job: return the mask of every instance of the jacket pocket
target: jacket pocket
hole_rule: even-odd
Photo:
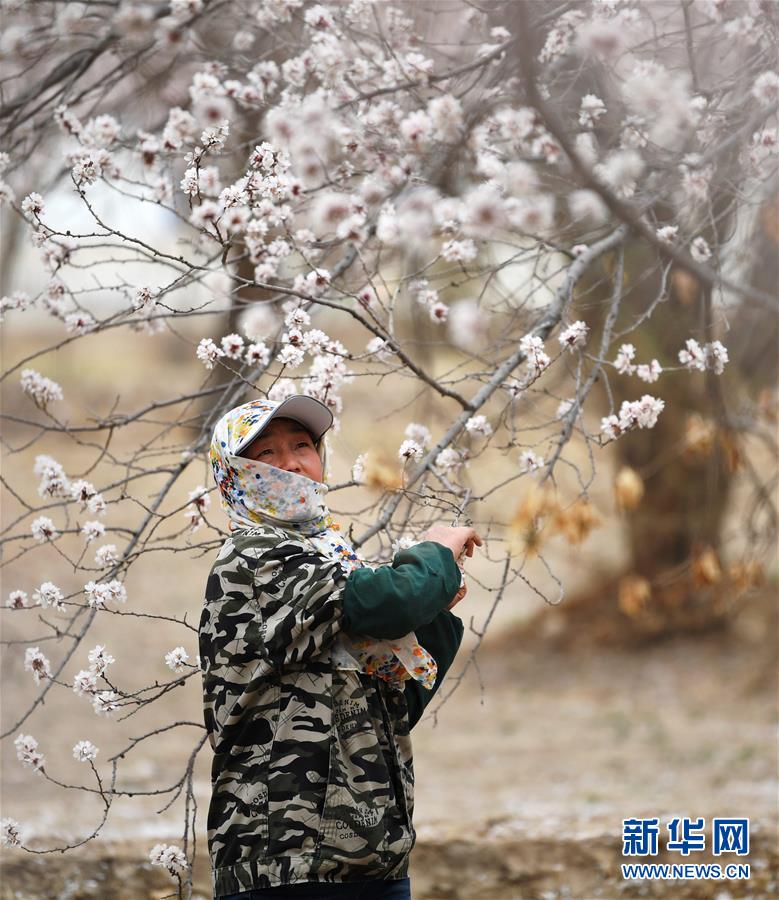
[[[369,700],[358,673],[337,670],[334,676],[335,689],[328,781],[318,842],[319,856],[361,871],[366,879],[385,871],[389,832],[398,824],[398,810],[394,803],[391,775],[369,705]]]
[[[280,676],[280,691],[277,723],[267,771],[268,856],[300,856],[315,852],[320,829],[330,766],[330,739],[332,708],[329,672],[312,673],[309,666],[307,671],[301,668],[287,671]]]

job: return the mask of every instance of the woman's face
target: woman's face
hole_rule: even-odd
[[[295,420],[284,417],[275,417],[240,455],[244,457],[264,462],[275,467],[300,474],[320,483],[323,479],[322,462],[310,434],[304,426]]]

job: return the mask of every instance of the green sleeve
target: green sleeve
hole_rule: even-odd
[[[437,663],[437,672],[433,689],[427,689],[419,682],[413,679],[406,680],[404,689],[409,716],[410,727],[413,728],[421,717],[425,708],[439,688],[457,653],[463,637],[464,627],[461,619],[449,611],[444,610],[429,624],[418,628],[415,633],[419,644],[431,654]]]
[[[380,639],[396,639],[431,623],[441,611],[445,609],[460,589],[461,573],[451,549],[435,541],[423,541],[409,548],[396,552],[391,564],[375,568],[363,567],[353,570],[347,578],[343,594],[343,630]]]

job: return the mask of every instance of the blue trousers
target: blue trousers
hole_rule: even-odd
[[[270,900],[275,897],[279,900],[331,900],[411,900],[410,877],[394,880],[377,880],[348,883],[299,883],[237,893],[222,896],[217,900]]]

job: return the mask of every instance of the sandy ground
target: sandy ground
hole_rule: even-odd
[[[776,693],[773,657],[762,626],[767,624],[757,610],[734,637],[675,641],[637,653],[576,651],[563,655],[515,646],[519,636],[509,631],[484,644],[478,654],[481,683],[473,665],[448,698],[414,729],[417,791],[415,822],[418,834],[413,873],[416,900],[439,898],[539,898],[640,896],[733,898],[774,896],[779,884],[777,837]],[[92,844],[78,855],[23,860],[6,852],[3,897],[161,897],[169,887],[139,863],[154,840],[177,839],[177,816],[150,817],[134,799],[105,830],[118,845]],[[622,818],[660,816],[662,826],[675,815],[695,817],[741,816],[750,817],[751,881],[667,885],[623,883],[620,875]],[[18,819],[39,825],[42,845],[73,833],[66,821],[86,821],[71,803],[42,806],[22,772],[6,771],[8,798]],[[171,745],[145,780],[148,785],[166,783],[175,772],[176,749]],[[207,769],[200,765],[196,787],[202,809],[208,801]],[[31,877],[44,860],[48,893],[36,893]],[[199,896],[208,896],[204,858],[197,869]],[[134,873],[126,888],[120,886],[122,864]],[[667,852],[660,861],[687,861]],[[458,661],[460,668],[469,661],[467,646]],[[713,861],[705,852],[695,862]]]
[[[538,592],[556,600],[558,586],[538,566],[525,572],[534,590],[517,581],[500,602],[474,666],[467,663],[475,638],[470,631],[442,694],[456,690],[415,728],[417,846],[413,855],[414,900],[491,900],[651,896],[716,898],[769,897],[777,895],[776,583],[737,620],[731,639],[677,640],[633,653],[579,648],[558,654],[522,636],[521,625],[543,602]],[[125,691],[172,679],[162,657],[180,643],[195,657],[197,635],[189,628],[137,617],[138,613],[176,615],[196,627],[212,555],[151,553],[133,565],[127,580],[128,606],[100,614],[63,674],[66,685],[50,692],[45,705],[11,732],[34,734],[46,756],[46,773],[68,784],[92,785],[90,772],[72,759],[71,746],[86,738],[98,745],[101,778],[111,774],[106,761],[134,738],[178,720],[195,723],[155,737],[122,760],[118,786],[137,791],[157,791],[178,781],[200,732],[201,704],[199,673],[143,712],[119,724],[95,716],[87,699],[76,697],[68,686],[94,644],[103,643],[118,658],[111,675]],[[99,839],[65,855],[3,852],[2,900],[161,898],[175,885],[144,861],[156,841],[181,843],[183,797],[162,813],[169,794],[117,799]],[[748,883],[628,884],[620,878],[622,818],[659,816],[663,823],[677,816],[749,816],[752,876]],[[56,787],[19,765],[10,739],[0,747],[2,815],[17,818],[30,845],[42,850],[85,838],[100,820],[102,803],[93,794]],[[590,497],[607,519],[582,547],[550,546],[546,560],[568,594],[588,589],[597,571],[623,571],[624,549],[608,477],[594,483]],[[34,613],[4,615],[0,695],[3,729],[13,727],[37,694],[23,663],[25,647],[37,645],[50,632]],[[398,397],[395,412],[379,423],[353,416],[364,428],[333,436],[336,482],[347,477],[347,465],[374,441],[394,447],[410,418],[443,428],[446,416],[404,411]],[[88,377],[82,377],[80,360],[61,351],[51,377],[78,384],[85,406],[105,412],[116,376],[116,351],[96,345]],[[2,602],[14,587],[32,591],[43,579],[84,584],[49,547],[13,561],[13,546],[2,562]],[[495,586],[502,546],[492,539],[482,558],[471,561],[472,587],[457,611],[478,629],[490,613],[491,600],[477,583]],[[209,896],[204,818],[210,790],[208,746],[197,757],[194,782],[197,809],[196,897]],[[89,469],[85,449],[48,441],[30,448],[12,460],[13,472],[31,472],[35,453],[53,453],[74,476]],[[191,385],[189,348],[175,356],[168,347],[149,362],[174,391]],[[122,409],[144,404],[150,388],[141,366],[122,371]],[[515,506],[496,493],[477,510],[480,522],[504,521]],[[209,475],[199,462],[170,499],[173,507]],[[347,512],[365,506],[364,495],[338,495],[333,511]],[[16,488],[35,501],[35,479],[16,478]],[[8,387],[4,410],[22,414],[17,395]],[[134,496],[151,498],[160,481],[139,484]],[[118,453],[144,435],[118,433]],[[16,515],[14,504],[4,497],[2,516],[6,526]],[[124,508],[116,510],[115,524],[127,524],[132,518]],[[597,463],[607,473],[611,458],[604,452]],[[64,644],[45,644],[56,659]],[[367,386],[362,400],[367,410],[373,396]],[[109,479],[96,472],[89,476],[98,484]],[[351,404],[361,403],[356,385]],[[356,533],[371,521],[368,513]],[[586,471],[586,454],[577,458]]]

